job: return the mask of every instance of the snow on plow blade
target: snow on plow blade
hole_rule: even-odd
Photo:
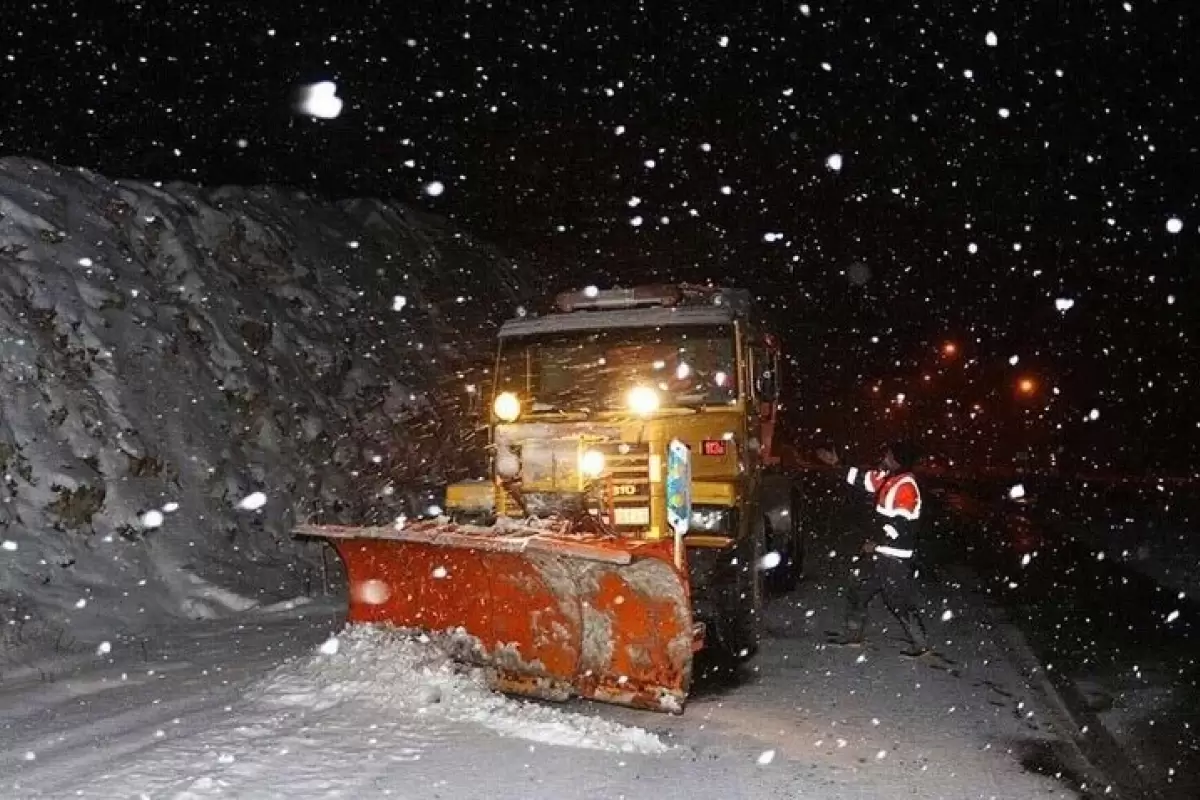
[[[563,533],[512,525],[487,527],[428,522],[398,530],[390,527],[299,526],[296,534],[330,539],[346,566],[350,594],[348,620],[352,623],[384,623],[437,635],[457,659],[486,666],[494,687],[503,692],[556,700],[579,696],[632,707],[682,713],[691,678],[694,636],[686,568],[676,569],[671,542]]]

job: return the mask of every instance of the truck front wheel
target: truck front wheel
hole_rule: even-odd
[[[805,542],[800,518],[797,492],[793,485],[787,495],[786,504],[776,508],[764,515],[764,523],[768,552],[776,554],[771,560],[778,562],[767,571],[767,581],[773,595],[785,594],[796,589],[803,575],[805,554]]]
[[[734,663],[746,662],[757,653],[761,637],[763,588],[762,572],[759,567],[763,554],[763,540],[761,536],[753,536],[738,547],[725,581],[716,589],[713,607],[716,648],[724,659]]]

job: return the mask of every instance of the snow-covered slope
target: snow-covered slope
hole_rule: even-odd
[[[89,172],[9,157],[0,161],[0,594],[0,650],[52,636],[61,645],[92,643],[170,614],[205,616],[305,594],[319,578],[319,546],[292,541],[292,522],[316,514],[344,521],[387,518],[400,512],[416,486],[463,469],[468,451],[455,433],[470,378],[464,371],[488,357],[490,329],[524,299],[517,267],[448,225],[398,206],[368,200],[329,204],[286,191],[113,182]]]

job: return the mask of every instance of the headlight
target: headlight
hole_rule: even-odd
[[[588,450],[581,455],[579,464],[581,473],[586,477],[591,478],[597,478],[604,472],[605,466],[605,458],[604,454],[596,450]]]
[[[639,415],[648,415],[658,410],[660,406],[660,400],[658,392],[653,388],[645,386],[636,386],[630,390],[627,396],[627,404],[630,410]]]
[[[510,392],[505,392],[498,395],[495,399],[493,409],[496,417],[505,422],[513,422],[520,416],[521,406],[518,396]]]

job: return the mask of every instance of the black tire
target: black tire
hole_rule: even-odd
[[[796,482],[788,476],[780,473],[768,473],[763,480],[761,502],[762,523],[765,533],[766,551],[778,553],[780,560],[777,565],[766,571],[766,582],[772,596],[783,595],[796,589],[803,575],[804,563],[804,544],[801,526],[799,492]]]
[[[770,545],[768,550],[779,553],[781,562],[767,572],[767,582],[772,595],[780,595],[789,593],[798,587],[803,575],[805,553],[803,537],[794,504],[789,513],[787,530],[781,533],[773,531],[769,519],[764,519],[764,524],[767,528]]]
[[[715,647],[720,658],[731,663],[742,663],[754,657],[758,653],[762,632],[761,628],[764,593],[763,577],[758,565],[763,553],[763,539],[761,535],[750,536],[751,542],[740,544],[736,574],[718,591],[714,605]]]
[[[769,595],[773,597],[786,593],[789,589],[789,580],[788,569],[789,557],[787,540],[776,532],[769,517],[764,513],[762,523],[765,532],[764,537],[766,543],[765,552],[770,553],[778,553],[780,560],[777,565],[768,569],[763,569],[765,582]]]
[[[789,533],[791,558],[788,566],[791,573],[792,589],[796,588],[803,579],[805,570],[807,553],[807,544],[801,509],[800,494],[798,487],[793,482],[790,493],[789,518],[791,525]]]

